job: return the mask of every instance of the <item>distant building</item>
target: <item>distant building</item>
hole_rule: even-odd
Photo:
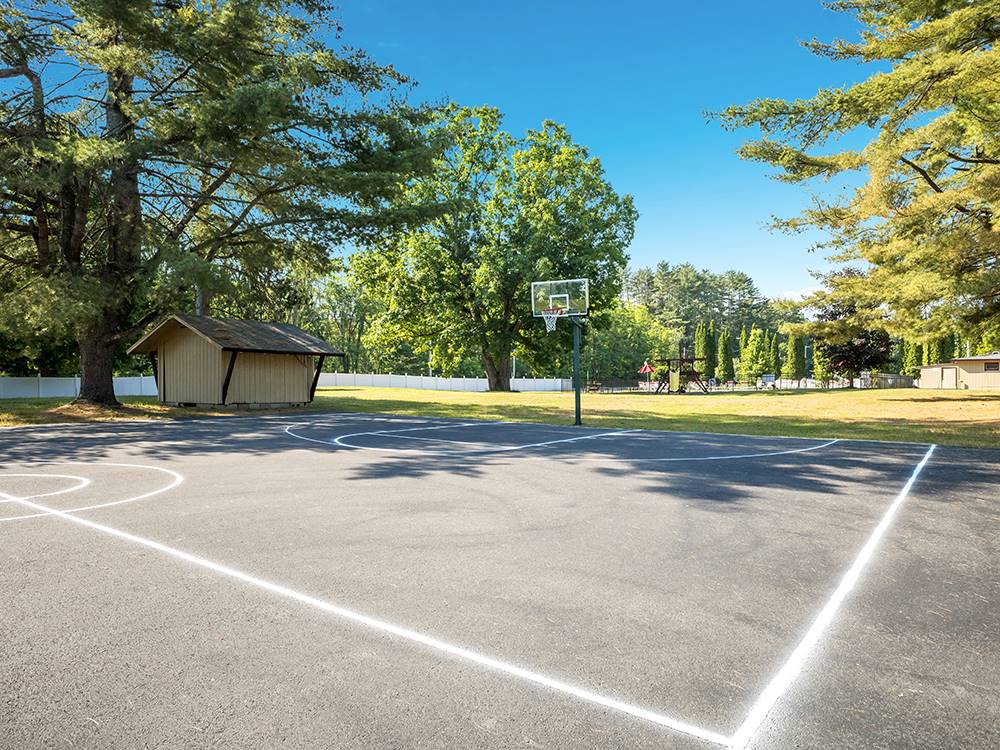
[[[128,350],[129,354],[148,354],[152,360],[160,402],[181,405],[233,405],[249,407],[272,407],[298,405],[312,401],[324,359],[329,356],[344,357],[343,351],[293,325],[186,315],[174,315],[161,322]]]
[[[932,364],[921,367],[919,387],[923,389],[1000,389],[1000,350],[984,355],[957,358],[946,364]]]

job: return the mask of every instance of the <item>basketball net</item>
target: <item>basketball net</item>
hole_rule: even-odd
[[[546,331],[550,333],[555,331],[557,319],[564,313],[561,307],[542,309],[542,317],[546,326]]]

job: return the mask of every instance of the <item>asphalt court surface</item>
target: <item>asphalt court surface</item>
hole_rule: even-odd
[[[998,452],[910,444],[569,428],[540,425],[334,414],[0,430],[0,747],[650,747],[995,747],[1000,729],[1000,521]]]

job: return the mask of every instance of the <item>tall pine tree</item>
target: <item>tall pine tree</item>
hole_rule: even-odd
[[[813,352],[813,378],[821,382],[824,387],[828,385],[834,374],[832,361],[822,345],[815,345]]]
[[[801,381],[805,376],[806,370],[804,346],[801,338],[794,334],[790,334],[786,342],[786,356],[784,364],[781,371],[782,378],[792,380]]]
[[[412,203],[396,210],[391,202],[415,175],[429,171],[437,151],[422,133],[427,114],[408,110],[394,90],[408,82],[390,66],[382,66],[337,41],[338,16],[329,3],[312,0],[219,2],[54,1],[5,3],[0,13],[0,271],[0,280],[15,279],[16,285],[0,294],[0,317],[25,322],[40,335],[57,329],[78,342],[81,370],[80,401],[116,405],[113,381],[116,354],[154,320],[192,304],[228,281],[256,278],[295,265],[320,273],[328,269],[330,248],[369,239],[393,227],[410,225],[431,214]]]
[[[709,323],[707,331],[707,344],[705,368],[705,377],[709,379],[716,377],[716,373],[718,366],[718,360],[716,328],[714,320]]]
[[[912,377],[919,377],[920,373],[920,367],[923,363],[923,346],[918,342],[903,339],[903,346],[902,359],[900,371],[902,375],[906,375]]]
[[[746,348],[741,353],[739,364],[739,374],[741,380],[754,383],[758,380],[768,367],[768,357],[769,353],[765,339],[765,332],[753,325],[748,337]]]
[[[730,333],[728,328],[722,328],[721,332],[718,338],[716,378],[723,382],[729,382],[735,380],[735,371],[732,354]]]
[[[703,376],[707,378],[706,368],[708,352],[708,332],[707,327],[703,321],[697,324],[694,337],[694,358],[703,360],[695,365],[695,369],[701,371]]]
[[[855,187],[816,200],[801,215],[779,224],[799,232],[813,227],[827,233],[835,259],[865,269],[858,275],[833,275],[827,278],[828,289],[808,300],[814,306],[837,304],[849,309],[849,315],[812,329],[825,335],[833,328],[881,327],[897,335],[939,336],[957,320],[972,334],[1000,326],[1000,244],[996,241],[1000,204],[1000,122],[997,111],[998,7],[996,0],[834,0],[824,5],[854,16],[861,27],[856,40],[810,41],[804,46],[826,59],[865,66],[870,76],[851,85],[821,89],[812,99],[784,100],[766,97],[723,111],[721,121],[729,127],[754,128],[760,137],[742,147],[741,156],[776,166],[782,181],[814,185],[817,179],[843,178]],[[846,133],[867,135],[867,143],[850,138],[851,148],[844,148]]]

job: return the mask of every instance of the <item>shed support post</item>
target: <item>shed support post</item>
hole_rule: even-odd
[[[317,364],[313,380],[311,385],[309,399],[310,403],[314,400],[315,392],[317,388],[321,371],[325,361],[326,355],[320,355]]]
[[[222,396],[221,401],[224,406],[226,404],[228,392],[238,353],[238,350],[232,350],[229,362],[222,388]]]
[[[161,391],[158,372],[158,365],[157,352],[149,352],[148,357],[152,367],[152,371],[154,379],[154,384],[156,388],[158,400],[163,403],[165,394]]]

